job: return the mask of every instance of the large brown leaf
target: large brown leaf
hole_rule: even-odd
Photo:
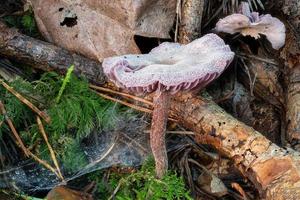
[[[84,55],[88,57],[102,61],[103,58],[117,55],[133,53],[139,53],[139,50],[134,40],[134,35],[149,37],[168,38],[170,30],[173,24],[176,10],[176,0],[71,0],[30,0],[33,6],[37,23],[41,32],[47,40],[65,48]]]

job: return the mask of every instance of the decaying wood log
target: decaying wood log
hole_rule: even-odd
[[[194,97],[190,94],[182,94],[175,97],[171,105],[172,114],[179,118],[179,123],[195,132],[197,141],[209,143],[234,162],[235,166],[250,180],[255,184],[261,195],[267,200],[276,199],[276,200],[297,199],[300,195],[300,158],[299,154],[292,150],[286,150],[275,145],[258,132],[235,119],[210,100]],[[38,68],[42,64],[44,70],[55,70],[61,72],[66,70],[68,65],[72,63],[73,54],[44,42],[24,36],[2,26],[0,34],[0,54],[31,65]],[[92,74],[91,72],[96,68],[101,72],[98,65],[85,65],[80,59],[88,63],[95,62],[82,57],[78,57],[77,62],[82,64],[83,69],[82,73],[86,73],[90,80],[103,84],[105,79],[101,73]],[[22,43],[28,44],[28,48],[35,51],[28,51]],[[61,56],[61,59],[53,59],[53,56]],[[63,52],[63,54],[55,54],[58,50]],[[68,59],[64,58],[65,55]]]
[[[287,135],[287,140],[291,141],[295,140],[299,142],[300,140],[300,87],[299,79],[300,75],[300,64],[299,60],[300,52],[300,41],[299,43],[300,35],[300,23],[299,19],[300,15],[300,5],[299,1],[295,0],[281,0],[273,2],[277,10],[282,10],[285,15],[287,22],[286,26],[288,30],[287,36],[287,40],[285,46],[281,52],[281,57],[285,62],[285,77],[287,86],[286,103],[286,113]]]
[[[54,70],[60,73],[64,73],[70,65],[74,64],[75,66],[74,71],[76,75],[84,75],[90,82],[104,83],[106,79],[103,73],[100,63],[89,59],[56,46],[49,43],[38,40],[19,33],[16,29],[8,28],[4,23],[0,21],[0,55],[9,58],[45,71],[49,71]]]
[[[300,192],[300,159],[299,154],[292,150],[285,150],[272,143],[258,132],[235,119],[210,100],[192,97],[191,94],[177,95],[171,105],[171,109],[181,124],[185,127],[190,129],[196,133],[196,140],[201,143],[205,142],[212,145],[234,162],[236,167],[248,178],[254,183],[261,196],[269,200],[298,199]]]
[[[297,38],[292,32],[290,28],[287,35],[287,39],[286,44],[284,48],[281,52],[281,56],[285,62],[285,77],[287,86],[286,101],[286,113],[287,135],[287,139],[290,141],[296,140],[300,141],[300,84],[299,80],[300,74],[300,64],[299,59],[300,53],[300,49],[296,42]]]

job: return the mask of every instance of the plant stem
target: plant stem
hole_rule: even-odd
[[[154,108],[152,118],[151,128],[150,139],[150,143],[153,155],[155,160],[156,174],[158,178],[162,178],[163,176],[166,172],[168,168],[168,161],[165,140],[165,134],[168,115],[170,96],[171,95],[167,92],[161,92],[157,93],[153,100],[154,106]]]

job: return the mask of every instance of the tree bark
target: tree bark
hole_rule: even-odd
[[[285,150],[272,143],[261,134],[253,129],[240,122],[228,114],[216,104],[210,100],[192,97],[191,94],[177,95],[171,103],[172,114],[177,117],[180,124],[196,133],[196,140],[200,143],[204,142],[210,144],[232,160],[237,168],[248,178],[253,182],[263,198],[268,200],[299,199],[300,193],[300,159],[299,154],[292,150]]]
[[[181,11],[181,15],[179,33],[179,42],[185,44],[197,38],[201,35],[201,28],[202,16],[204,5],[204,0],[183,0],[182,2]]]
[[[286,114],[287,134],[287,138],[291,143],[294,139],[299,142],[300,140],[300,84],[299,80],[300,74],[300,64],[299,60],[300,52],[300,19],[299,21],[300,13],[300,2],[296,0],[280,0],[273,3],[277,9],[282,10],[285,15],[287,21],[286,25],[287,29],[287,38],[285,46],[281,52],[281,57],[285,62],[285,78],[287,86],[286,101]]]
[[[4,23],[0,21],[0,55],[33,67],[46,71],[50,71],[54,70],[60,73],[65,73],[70,65],[74,64],[75,68],[74,71],[76,75],[83,75],[90,81],[94,83],[98,83],[102,84],[106,82],[106,79],[101,67],[101,63],[94,61],[77,54],[71,52],[46,42],[41,41],[19,33],[16,29],[8,28]]]
[[[286,113],[287,135],[287,139],[291,142],[294,140],[300,141],[300,84],[299,80],[300,74],[300,64],[299,60],[300,52],[300,46],[294,41],[298,41],[296,36],[293,33],[290,27],[288,31],[286,44],[284,48],[281,52],[281,56],[285,62],[284,73],[285,71],[285,80],[287,85],[286,102]]]

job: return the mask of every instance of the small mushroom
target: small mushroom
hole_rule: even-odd
[[[240,33],[244,36],[250,36],[256,39],[260,38],[260,34],[265,35],[266,37],[272,45],[273,48],[277,50],[283,46],[285,42],[286,35],[285,30],[286,32],[285,26],[278,18],[273,17],[269,14],[264,15],[260,15],[256,12],[250,12],[249,4],[243,1],[240,7],[240,13],[236,13],[219,20],[216,25],[215,30],[219,32],[223,32],[231,34]]]
[[[165,143],[165,132],[168,113],[170,96],[180,91],[186,91],[196,89],[200,89],[204,87],[219,76],[230,63],[234,57],[234,53],[230,50],[229,46],[225,44],[223,40],[215,34],[208,34],[186,45],[166,42],[153,49],[149,54],[135,55],[127,55],[123,56],[106,58],[103,62],[103,69],[108,78],[118,86],[126,89],[135,93],[145,93],[156,92],[153,100],[154,106],[152,117],[150,140],[151,147],[155,160],[157,177],[161,178],[165,173],[168,167],[167,155]]]

